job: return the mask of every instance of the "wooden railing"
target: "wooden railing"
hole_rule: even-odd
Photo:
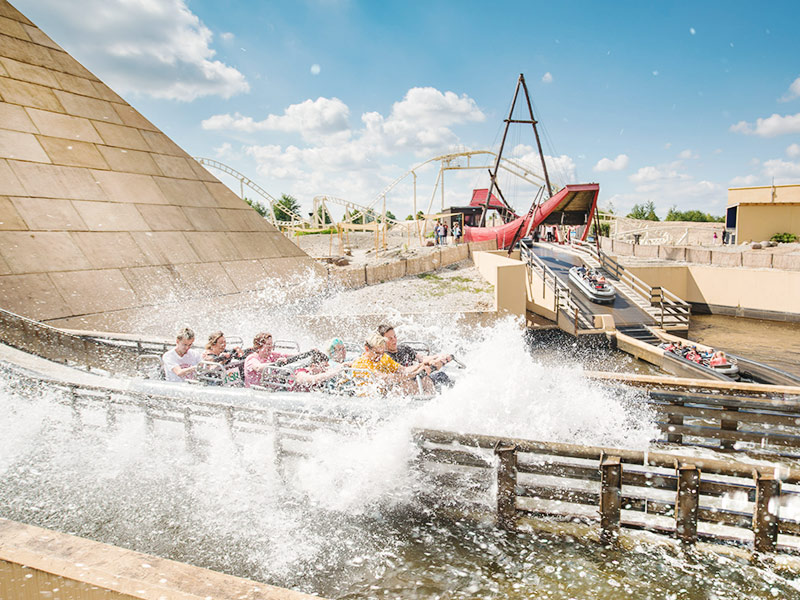
[[[659,310],[655,312],[654,316],[660,323],[661,329],[677,329],[688,328],[691,309],[689,304],[665,288],[651,286],[633,274],[612,258],[594,246],[580,240],[576,240],[571,244],[574,249],[587,253],[594,257],[611,277],[626,284],[636,294],[652,306],[656,306]]]
[[[493,473],[497,488],[495,512],[497,525],[510,531],[518,528],[526,517],[544,517],[600,524],[600,539],[612,543],[619,535],[621,528],[642,529],[673,535],[685,543],[692,544],[700,539],[747,544],[751,536],[756,552],[800,550],[800,521],[780,516],[780,508],[800,501],[800,470],[786,467],[764,466],[729,460],[719,460],[657,452],[648,452],[426,430],[415,430],[414,437],[421,449],[419,460],[421,469],[446,464],[467,467],[478,472]],[[782,545],[778,545],[778,533],[788,537]]]
[[[560,313],[566,315],[566,318],[574,323],[574,329],[576,333],[580,329],[594,329],[593,314],[586,315],[572,299],[572,290],[566,285],[559,278],[523,241],[519,244],[521,260],[527,264],[529,269],[537,274],[542,279],[543,293],[545,287],[552,289],[555,297],[555,311],[557,315]]]

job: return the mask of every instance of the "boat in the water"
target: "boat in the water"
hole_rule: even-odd
[[[737,361],[732,357],[728,356],[724,353],[707,347],[694,345],[687,345],[679,342],[677,343],[664,343],[659,346],[666,352],[680,360],[715,372],[735,380],[740,379],[740,370]]]
[[[576,266],[569,269],[569,280],[586,296],[593,302],[598,303],[612,304],[616,296],[616,291],[612,285],[606,280],[604,276],[595,270]]]

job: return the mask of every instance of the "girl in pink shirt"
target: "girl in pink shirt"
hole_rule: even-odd
[[[269,365],[277,360],[287,356],[273,351],[273,340],[271,334],[263,332],[256,335],[253,341],[253,347],[255,351],[248,356],[244,364],[244,382],[246,388],[260,383],[263,371]]]

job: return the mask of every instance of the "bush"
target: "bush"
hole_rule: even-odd
[[[775,234],[771,237],[771,241],[785,243],[792,243],[797,241],[797,235],[790,233],[785,233],[781,233]]]
[[[610,237],[610,223],[606,222],[600,222],[600,233],[601,237]],[[596,234],[596,223],[593,223],[590,230],[590,235],[595,236]]]

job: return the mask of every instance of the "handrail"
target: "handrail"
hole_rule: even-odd
[[[569,318],[575,320],[576,330],[580,326],[585,329],[593,329],[593,315],[586,316],[572,298],[572,291],[569,287],[562,283],[560,279],[532,250],[525,242],[521,241],[519,245],[521,257],[531,270],[537,269],[541,271],[543,283],[554,291],[556,302],[556,315],[561,310],[565,311]],[[547,282],[548,273],[552,283]]]
[[[640,297],[650,303],[658,301],[659,310],[657,314],[660,318],[662,328],[666,325],[684,325],[688,327],[690,315],[690,305],[675,294],[665,288],[651,286],[625,268],[625,267],[602,251],[602,249],[598,250],[592,245],[580,240],[574,240],[571,244],[573,249],[587,253],[600,262],[601,266],[614,278],[625,283]]]

